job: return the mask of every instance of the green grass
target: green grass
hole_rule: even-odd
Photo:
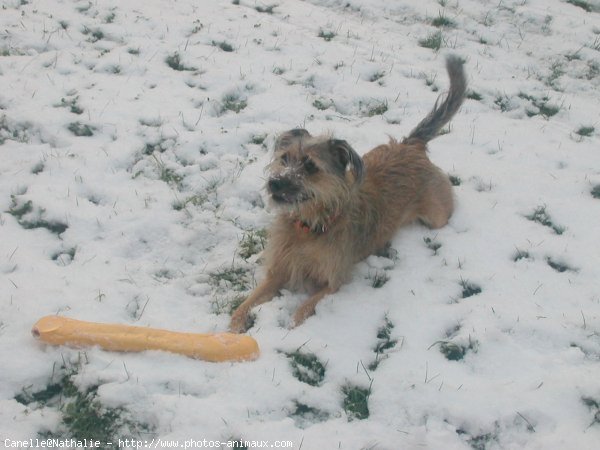
[[[190,205],[198,207],[205,203],[207,199],[207,196],[203,194],[196,194],[188,197],[183,200],[178,200],[172,204],[174,210],[179,211],[183,210]]]
[[[247,291],[251,286],[249,278],[248,269],[231,265],[231,267],[223,268],[209,274],[210,283],[213,287],[240,292]]]
[[[435,345],[439,345],[439,349],[446,359],[450,361],[459,361],[463,360],[467,353],[470,351],[476,352],[478,348],[478,344],[477,341],[472,341],[469,336],[469,341],[467,345],[458,344],[454,342],[445,340],[436,342],[430,346],[430,348]]]
[[[2,115],[0,118],[0,145],[4,144],[8,140],[12,140],[18,142],[24,143],[29,142],[30,138],[30,131],[31,125],[28,123],[13,123],[7,119],[6,115]]]
[[[256,230],[257,231],[252,230],[244,233],[240,242],[238,246],[238,254],[242,259],[247,260],[252,256],[261,252],[265,247],[267,236],[267,230],[263,228],[264,229]]]
[[[435,51],[439,51],[443,44],[443,35],[441,31],[435,31],[427,36],[427,37],[420,40],[418,42],[421,47],[427,48],[431,49]]]
[[[318,34],[318,36],[328,42],[332,40],[336,35],[336,33],[332,31],[328,31],[321,29]]]
[[[92,43],[94,43],[100,40],[104,39],[105,36],[102,30],[98,28],[91,29],[87,27],[84,27],[83,31],[82,29],[82,34],[89,36],[88,41]]]
[[[434,18],[431,22],[432,25],[439,28],[444,27],[449,28],[453,28],[457,25],[456,24],[453,20],[447,18],[444,14],[440,12],[438,15],[438,17]]]
[[[285,354],[289,359],[292,370],[293,376],[302,382],[314,386],[319,386],[325,378],[325,365],[314,354],[301,352],[300,350],[296,350],[296,351]]]
[[[294,401],[294,409],[291,413],[290,417],[294,420],[295,424],[300,428],[305,428],[316,423],[324,422],[329,419],[329,414],[325,411],[319,409],[308,405],[298,401]]]
[[[316,99],[312,102],[312,106],[319,110],[327,110],[332,104],[332,102],[328,100]]]
[[[212,41],[212,45],[221,49],[222,51],[227,52],[232,52],[234,51],[234,47],[232,45],[225,41]]]
[[[384,71],[377,71],[369,77],[368,81],[371,82],[376,82],[382,79],[386,74],[386,72]]]
[[[534,211],[534,212],[526,216],[525,217],[529,220],[535,222],[552,229],[557,235],[562,235],[566,228],[562,226],[555,224],[550,216],[546,210],[546,206],[538,206]]]
[[[600,184],[597,184],[592,188],[590,192],[593,198],[600,199]]]
[[[376,270],[372,273],[368,274],[367,279],[371,280],[371,287],[376,288],[380,288],[384,286],[390,278],[385,271],[386,270]]]
[[[510,99],[507,95],[503,94],[500,94],[495,97],[494,104],[496,105],[500,108],[501,112],[506,112],[511,110],[511,103]]]
[[[273,14],[274,14],[274,9],[279,5],[277,5],[273,4],[275,5],[263,6],[255,6],[255,10],[260,13]]]
[[[434,238],[425,237],[424,240],[425,243],[428,248],[433,251],[433,254],[436,255],[438,254],[438,250],[442,247],[442,244],[440,243]]]
[[[379,101],[381,100],[376,100],[372,101],[359,101],[359,108],[361,111],[362,116],[371,117],[384,114],[388,109],[388,104],[387,100]]]
[[[482,95],[477,92],[473,90],[469,89],[466,93],[466,98],[469,99],[477,101],[481,101],[483,99]]]
[[[529,101],[532,108],[528,108],[525,113],[530,117],[534,116],[539,115],[547,119],[555,115],[560,111],[560,107],[556,105],[551,104],[548,96],[544,96],[540,98],[535,97],[521,92],[518,95],[519,98]]]
[[[57,235],[64,233],[68,229],[68,225],[62,222],[56,221],[50,221],[43,219],[44,209],[42,208],[34,208],[32,201],[28,201],[21,203],[17,200],[17,196],[12,195],[12,203],[7,213],[16,218],[19,225],[26,229],[34,229],[43,228]]]
[[[567,272],[565,271],[573,272],[577,272],[577,269],[574,268],[563,262],[559,261],[556,260],[550,257],[547,257],[546,260],[547,264],[554,270],[560,273]]]
[[[374,350],[376,357],[374,361],[368,366],[369,370],[373,371],[377,369],[380,363],[386,356],[387,351],[397,346],[398,340],[392,337],[392,331],[394,326],[387,316],[384,319],[384,324],[378,329],[377,336],[377,342],[373,350]]]
[[[61,103],[55,106],[57,107],[61,107],[68,108],[70,112],[74,114],[80,115],[85,111],[78,105],[78,101],[79,97],[74,97],[76,98],[69,99],[61,98]]]
[[[600,400],[595,399],[591,397],[583,396],[581,399],[584,404],[590,411],[593,415],[591,423],[586,427],[589,428],[595,425],[600,425]]]
[[[179,53],[175,52],[174,54],[170,55],[165,58],[165,62],[168,66],[174,70],[179,71],[193,71],[197,70],[195,67],[187,66],[182,63]]]
[[[110,408],[103,405],[98,398],[98,386],[91,386],[85,389],[78,388],[74,380],[79,372],[77,367],[69,369],[61,367],[58,381],[50,381],[44,389],[33,392],[26,388],[19,394],[15,396],[15,400],[31,409],[45,408],[55,408],[60,412],[61,420],[57,432],[42,435],[51,438],[96,441],[103,443],[102,449],[110,449],[117,448],[118,439],[126,437],[125,429],[129,431],[136,428],[149,428],[132,422],[122,408]],[[108,446],[106,442],[113,442],[113,446]]]
[[[566,0],[567,2],[568,3],[580,8],[584,9],[587,12],[592,12],[592,6],[589,2],[581,0]]]
[[[349,421],[356,420],[363,420],[368,418],[370,414],[368,406],[368,402],[371,392],[371,386],[367,388],[366,388],[349,384],[342,387],[342,393],[344,397],[343,402],[343,408],[347,415]]]
[[[482,288],[478,285],[467,280],[461,279],[459,283],[462,288],[461,297],[462,298],[464,299],[472,296],[480,294],[482,292]]]
[[[247,100],[243,99],[239,94],[235,93],[231,93],[223,96],[222,100],[222,104],[221,113],[228,111],[232,111],[237,114],[248,106]]]
[[[462,183],[462,181],[460,177],[452,175],[449,175],[450,183],[451,181],[452,186],[460,186]]]
[[[73,122],[68,125],[68,130],[76,136],[81,137],[90,137],[94,135],[95,127],[85,124],[78,122]]]
[[[522,259],[530,259],[530,255],[529,252],[525,251],[523,251],[517,248],[515,253],[512,258],[513,261],[516,262]]]
[[[576,134],[582,137],[590,137],[595,131],[595,127],[593,126],[582,126],[574,132],[576,133]]]

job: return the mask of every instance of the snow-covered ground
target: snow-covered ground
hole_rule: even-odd
[[[493,449],[497,448],[592,449],[600,446],[600,7],[597,2],[550,0],[390,0],[156,1],[1,0],[0,9],[0,446],[42,436],[74,436],[67,392],[49,390],[65,377],[101,411],[116,412],[117,436],[140,439],[232,441],[291,441],[295,449]],[[438,95],[448,87],[443,57],[451,52],[465,58],[470,84],[469,97],[446,133],[430,144],[430,158],[453,177],[458,207],[448,226],[434,232],[416,224],[401,231],[393,242],[396,258],[373,257],[357,265],[352,282],[319,304],[316,315],[290,331],[288,318],[303,296],[290,292],[259,308],[251,334],[259,343],[262,355],[254,362],[215,364],[160,352],[129,354],[42,346],[30,336],[31,325],[39,318],[53,313],[79,319],[198,332],[226,331],[230,309],[262,276],[258,255],[270,216],[262,187],[272,141],[279,132],[302,125],[312,133],[329,131],[351,143],[361,155],[390,136],[401,138],[429,111]]]

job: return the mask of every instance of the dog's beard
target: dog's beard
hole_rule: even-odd
[[[290,207],[294,207],[308,201],[311,197],[309,194],[302,191],[294,191],[292,192],[284,192],[274,193],[270,192],[270,197],[273,204],[277,206]]]

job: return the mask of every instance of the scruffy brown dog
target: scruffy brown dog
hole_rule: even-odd
[[[266,278],[233,314],[230,326],[232,332],[244,332],[247,328],[250,309],[272,299],[282,288],[305,289],[312,294],[293,316],[293,326],[298,325],[314,313],[316,304],[325,296],[335,292],[349,279],[354,264],[372,254],[384,250],[399,228],[418,219],[433,228],[444,227],[453,211],[453,198],[449,178],[427,158],[426,145],[455,114],[463,101],[466,85],[462,59],[452,56],[447,59],[446,65],[450,80],[450,90],[442,102],[437,102],[432,110],[401,143],[393,139],[387,144],[376,147],[361,158],[346,141],[325,136],[313,137],[305,129],[293,129],[282,134],[275,143],[273,160],[268,167],[269,175],[267,189],[274,204],[280,211],[271,229],[264,255]]]

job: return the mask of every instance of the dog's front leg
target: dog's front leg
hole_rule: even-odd
[[[248,318],[250,311],[253,307],[269,301],[276,296],[285,283],[281,277],[269,274],[263,282],[257,286],[250,296],[236,309],[232,315],[230,325],[230,331],[236,333],[241,333],[246,331],[248,327]]]
[[[325,296],[336,292],[339,288],[333,288],[328,285],[319,290],[305,301],[296,311],[293,318],[292,327],[295,327],[303,323],[306,319],[314,314],[316,306]]]

